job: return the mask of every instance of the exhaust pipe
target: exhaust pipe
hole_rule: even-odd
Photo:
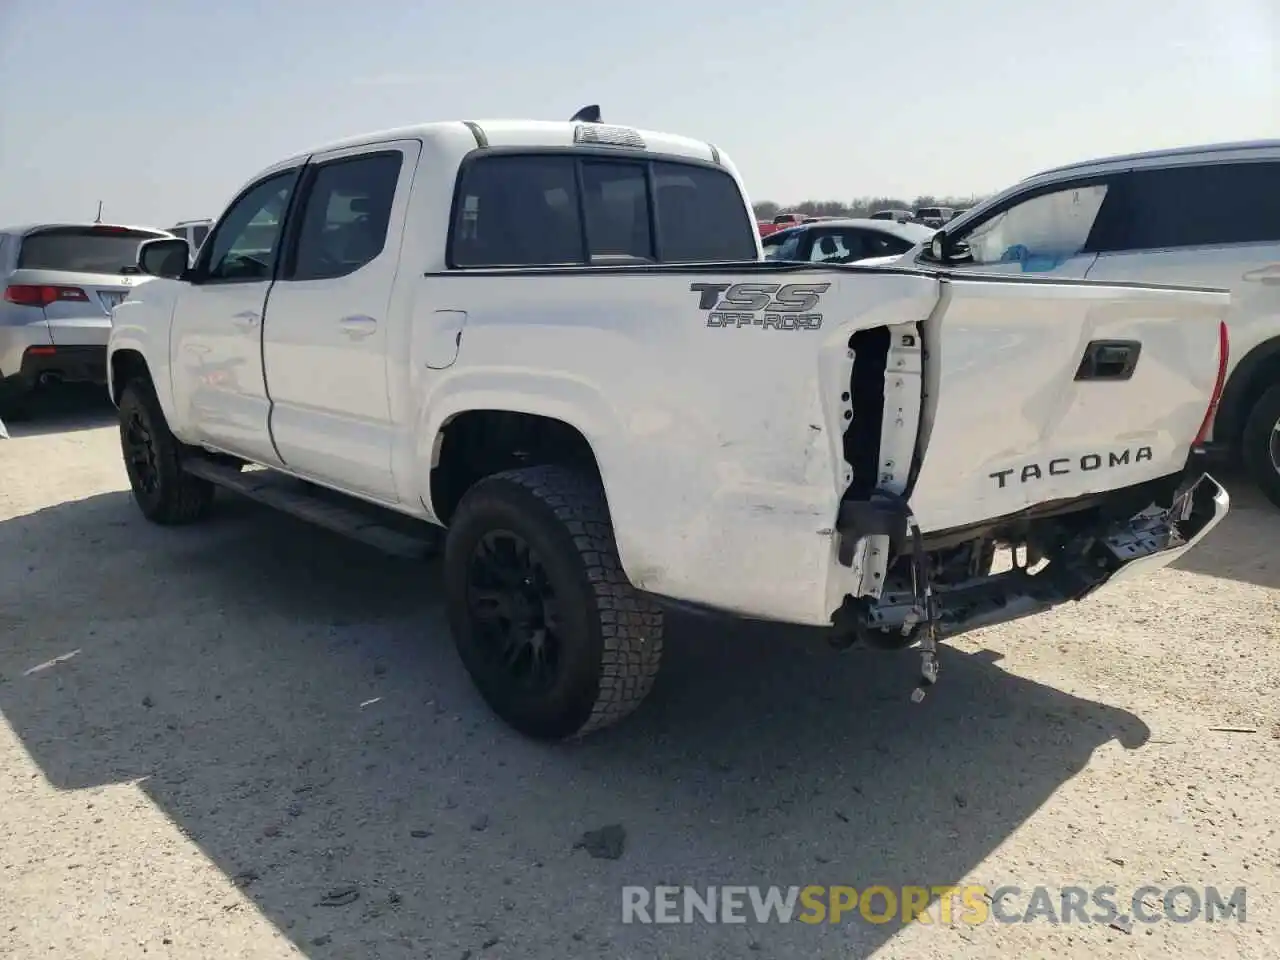
[[[44,371],[37,378],[37,385],[41,387],[49,387],[58,385],[62,383],[63,377],[61,373],[54,371]]]

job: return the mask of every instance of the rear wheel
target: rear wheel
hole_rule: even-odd
[[[210,482],[186,473],[181,468],[182,445],[170,431],[150,380],[136,378],[129,381],[123,389],[119,405],[121,448],[134,499],[145,517],[155,523],[173,525],[195,522],[207,515],[213,502],[214,488]]]
[[[486,702],[504,721],[522,733],[542,740],[579,736],[614,723],[631,712],[649,692],[659,667],[663,641],[662,609],[631,586],[619,564],[606,503],[599,484],[561,466],[541,466],[502,472],[480,481],[465,494],[448,526],[444,566],[449,621],[461,659]]]
[[[1280,508],[1280,385],[1275,385],[1265,392],[1254,405],[1245,423],[1241,439],[1241,454],[1250,476],[1272,503]]]

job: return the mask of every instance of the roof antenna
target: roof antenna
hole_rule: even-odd
[[[583,107],[571,117],[570,122],[597,123],[601,123],[601,110],[599,104],[591,104]]]
[[[101,223],[102,214],[103,206],[103,201],[99,200],[97,214],[94,223]]]

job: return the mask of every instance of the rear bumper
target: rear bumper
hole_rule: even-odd
[[[1230,498],[1226,490],[1207,473],[1202,473],[1185,487],[1168,511],[1136,519],[1125,529],[1103,541],[1108,549],[1122,564],[1090,592],[1144,577],[1176,561],[1207,536],[1226,516],[1230,507]]]
[[[958,583],[935,585],[937,635],[939,639],[1044,612],[1069,601],[1077,601],[1104,589],[1145,577],[1174,562],[1198,544],[1227,516],[1231,501],[1225,489],[1207,473],[1197,473],[1182,484],[1169,509],[1150,509],[1124,522],[1082,534],[1064,545],[1044,566],[1033,573],[1020,567]],[[853,627],[875,646],[901,646],[894,638],[907,628],[905,643],[911,643],[916,601],[910,591],[886,591]]]
[[[25,393],[46,381],[106,384],[106,346],[55,346],[46,343],[26,346],[17,359],[17,370],[0,370],[0,388],[11,393]]]
[[[17,376],[21,371],[24,356],[29,347],[48,347],[54,345],[47,323],[41,320],[37,322],[21,323],[0,323],[0,381]]]

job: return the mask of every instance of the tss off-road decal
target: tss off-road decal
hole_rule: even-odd
[[[821,297],[830,287],[830,283],[804,284],[695,282],[690,284],[690,291],[699,294],[698,310],[707,311],[706,326],[740,328],[746,326],[780,330],[819,330],[824,317],[817,310]]]

